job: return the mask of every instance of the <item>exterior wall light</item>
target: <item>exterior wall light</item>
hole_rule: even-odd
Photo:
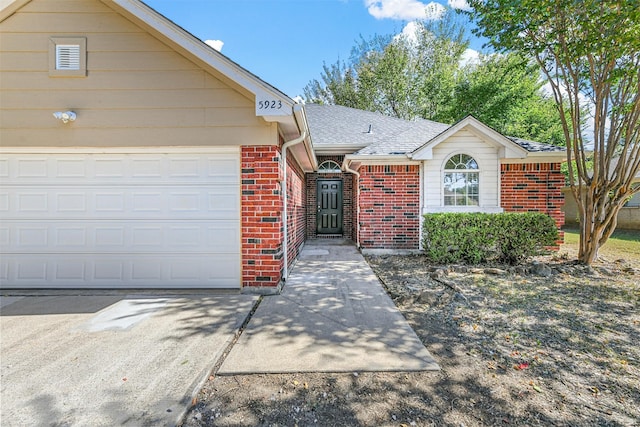
[[[72,111],[67,111],[65,112],[54,112],[53,115],[55,118],[60,120],[65,124],[76,120],[76,113]]]

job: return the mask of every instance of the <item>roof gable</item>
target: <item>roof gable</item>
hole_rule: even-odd
[[[527,157],[528,151],[513,141],[487,126],[472,116],[468,116],[450,127],[411,153],[410,157],[415,160],[428,160],[433,158],[433,149],[438,145],[462,130],[466,130],[470,132],[486,143],[498,149],[499,157],[509,159],[519,159]]]
[[[256,115],[262,117],[267,121],[275,121],[280,122],[294,134],[297,130],[292,129],[294,124],[292,108],[295,102],[285,94],[262,80],[227,57],[209,46],[184,29],[139,0],[98,0],[148,32],[213,75],[219,78],[256,104]],[[0,0],[0,22],[5,20],[33,0]],[[276,100],[281,108],[261,112],[258,107],[260,101]]]
[[[184,29],[139,0],[94,0],[96,4],[107,7],[135,26],[166,45],[170,49],[214,77],[249,101],[249,105],[254,105],[255,117],[268,122],[276,122],[283,140],[291,140],[303,134],[308,135],[308,125],[304,111],[297,103],[285,94],[242,67],[227,57],[206,44]],[[32,0],[0,0],[0,24],[9,19],[22,9],[37,4]],[[304,141],[306,157],[298,160],[306,171],[313,169],[317,163],[310,140],[307,136]],[[60,12],[54,2],[43,3],[48,9]],[[73,2],[74,7],[83,7],[89,3]],[[21,30],[28,32],[33,30],[26,28]],[[63,11],[66,4],[62,4]]]

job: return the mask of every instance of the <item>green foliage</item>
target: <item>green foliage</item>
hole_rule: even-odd
[[[331,66],[324,65],[320,80],[313,80],[303,89],[307,102],[333,104],[373,111],[408,120],[421,118],[449,123],[457,122],[468,115],[472,115],[503,134],[563,146],[565,141],[557,110],[553,101],[541,91],[543,83],[538,66],[516,54],[482,56],[480,60],[464,65],[462,59],[469,43],[464,34],[464,25],[449,13],[442,20],[415,23],[415,33],[395,36],[375,36],[368,40],[362,38],[353,49],[350,60],[346,63],[340,60]]]
[[[477,264],[492,261],[515,264],[529,257],[545,252],[545,248],[555,245],[558,238],[558,233],[554,220],[547,215],[540,213],[502,213],[498,214],[476,213],[439,213],[424,215],[423,226],[423,247],[427,258],[438,264],[461,263]]]
[[[546,77],[553,94],[567,144],[567,175],[577,200],[581,228],[581,242],[578,259],[590,265],[597,257],[599,247],[605,243],[615,228],[618,211],[633,192],[632,182],[640,171],[640,8],[637,0],[531,0],[516,2],[509,0],[468,0],[471,8],[467,13],[477,24],[476,34],[487,38],[492,46],[502,52],[515,52],[535,60]],[[583,126],[587,121],[590,117],[590,126]]]
[[[459,71],[452,100],[435,120],[447,122],[457,122],[469,114],[503,134],[558,145],[565,145],[564,136],[559,116],[554,101],[541,91],[543,84],[538,66],[516,54],[508,53],[480,57],[479,61],[468,64]]]
[[[459,62],[469,43],[464,34],[464,26],[454,14],[448,13],[440,20],[415,23],[415,30],[413,34],[393,36],[375,36],[368,40],[362,39],[353,49],[349,63],[339,61],[329,67],[325,64],[320,81],[313,80],[303,89],[307,102],[335,104],[377,112],[409,120],[419,117],[432,119],[449,101],[452,95]]]

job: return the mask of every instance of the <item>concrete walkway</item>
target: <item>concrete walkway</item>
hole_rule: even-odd
[[[319,239],[307,242],[288,279],[281,295],[265,297],[238,341],[222,365],[219,374],[381,371],[406,371],[439,370],[438,365],[395,306],[362,256],[352,244],[343,240]]]

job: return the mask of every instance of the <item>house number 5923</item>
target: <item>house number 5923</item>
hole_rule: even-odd
[[[258,104],[258,109],[265,110],[274,109],[278,109],[282,108],[282,101],[276,100],[267,100],[263,101],[259,101]]]

